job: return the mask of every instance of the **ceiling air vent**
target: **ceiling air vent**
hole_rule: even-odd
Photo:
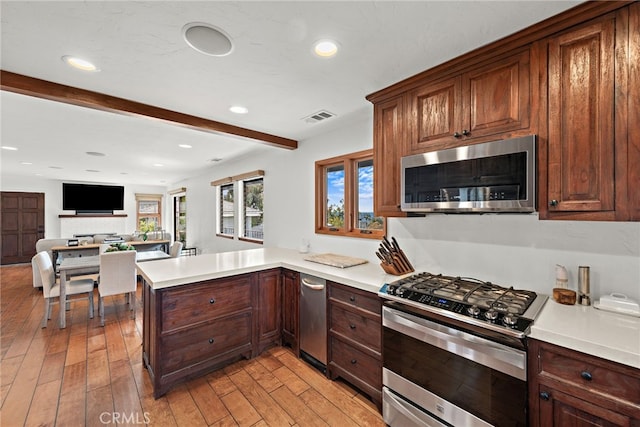
[[[334,117],[335,117],[335,114],[325,110],[321,110],[308,116],[303,118],[303,120],[307,123],[317,123],[324,120]]]

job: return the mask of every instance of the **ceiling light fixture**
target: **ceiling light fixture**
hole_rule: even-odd
[[[12,151],[17,151],[18,149],[18,148],[10,146],[3,146],[1,147],[3,150]]]
[[[337,43],[331,40],[325,40],[320,40],[315,43],[313,50],[316,55],[320,57],[326,58],[333,57],[338,52],[338,47]]]
[[[237,106],[232,106],[228,109],[232,112],[238,114],[247,114],[248,112],[248,108],[241,106],[235,105]]]
[[[230,38],[225,32],[218,28],[209,24],[197,22],[193,22],[185,25],[182,30],[183,37],[187,44],[195,50],[206,55],[222,57],[230,54],[233,50],[233,45]]]
[[[155,167],[162,167],[165,165],[160,163],[156,163],[152,165]]]
[[[94,64],[84,59],[68,55],[62,56],[62,60],[70,66],[83,71],[95,72],[100,71]]]
[[[179,144],[178,146],[181,148],[186,148],[184,149],[192,148],[192,146],[188,144]]]

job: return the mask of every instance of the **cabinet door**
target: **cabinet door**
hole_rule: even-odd
[[[281,317],[280,313],[281,303],[281,274],[279,269],[275,269],[258,273],[257,289],[258,297],[258,314],[257,318],[258,342],[259,343],[258,354],[268,347],[272,345],[280,344],[280,338],[281,334],[280,323]]]
[[[403,95],[378,104],[374,105],[374,209],[376,216],[404,216],[400,209],[401,187],[401,175],[400,164],[401,158],[405,153],[405,103]]]
[[[491,135],[529,128],[530,116],[530,98],[531,94],[529,49],[501,60],[493,61],[488,65],[473,70],[464,74],[462,79],[463,95],[463,115],[462,129],[457,130],[466,138]]]
[[[300,290],[299,273],[288,270],[284,270],[283,274],[282,311],[282,337],[283,345],[287,345],[291,347],[294,353],[298,356],[299,350],[299,298]]]
[[[548,50],[548,192],[549,212],[594,212],[613,211],[614,207],[614,40],[615,33],[614,18],[610,17],[557,36],[549,41]]]
[[[561,426],[584,427],[602,426],[603,427],[626,426],[632,426],[633,420],[629,417],[625,415],[590,403],[561,392],[552,388],[540,385],[538,396],[540,400],[539,411],[539,426]]]
[[[413,153],[420,153],[450,147],[458,144],[456,137],[460,136],[462,131],[461,112],[461,79],[459,75],[455,77],[441,82],[426,84],[409,93],[410,113],[410,119],[408,124],[409,132],[409,151]]]
[[[619,150],[621,159],[625,157],[627,166],[623,173],[623,177],[626,177],[626,200],[628,200],[629,219],[640,222],[640,167],[640,139],[637,135],[637,127],[640,114],[640,3],[636,2],[629,6],[628,47],[629,56],[628,104],[628,113],[626,117],[627,121],[622,123],[626,132],[624,140],[628,145],[628,151]]]

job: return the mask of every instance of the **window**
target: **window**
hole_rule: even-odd
[[[242,231],[242,237],[249,240],[263,240],[263,177],[242,181],[243,197],[244,201],[242,211],[243,224]]]
[[[343,235],[355,237],[379,238],[385,234],[386,222],[385,218],[375,216],[373,210],[373,153],[372,149],[316,162],[316,233]]]
[[[162,195],[156,194],[143,194],[135,193],[137,209],[136,208],[137,216],[138,232],[145,233],[162,229],[162,214],[161,205]]]
[[[259,170],[211,182],[211,186],[217,186],[217,235],[223,237],[234,238],[258,243],[262,243],[264,237],[263,230],[264,172]]]
[[[234,199],[234,183],[223,185],[220,186],[219,209],[220,214],[219,217],[219,227],[218,234],[220,235],[233,237],[235,233]]]

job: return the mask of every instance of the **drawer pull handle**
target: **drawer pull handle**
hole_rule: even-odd
[[[548,401],[550,398],[550,396],[548,392],[541,392],[540,394],[540,398],[543,400]]]
[[[350,329],[354,330],[356,327],[356,325],[354,324],[349,324]]]
[[[212,297],[209,301],[210,304],[214,304],[215,302],[215,301]]]
[[[213,344],[214,342],[214,338],[211,338],[208,340],[210,344]]]
[[[355,296],[350,296],[350,300],[351,302],[355,302]]]
[[[356,364],[357,362],[357,360],[356,359],[352,359],[350,362],[352,363],[350,364]]]
[[[587,381],[592,381],[592,375],[591,373],[587,371],[584,371],[580,374],[583,379]]]

